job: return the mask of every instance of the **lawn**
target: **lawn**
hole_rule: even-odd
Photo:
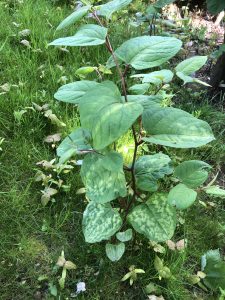
[[[0,220],[0,291],[2,300],[63,299],[72,299],[76,294],[76,285],[80,282],[86,282],[86,292],[79,294],[77,299],[106,300],[147,299],[148,291],[144,288],[153,281],[165,299],[173,300],[206,299],[218,299],[209,289],[203,289],[191,283],[190,276],[201,270],[201,257],[207,250],[220,248],[224,256],[225,210],[224,200],[203,196],[189,209],[179,215],[179,224],[173,241],[187,239],[187,246],[181,251],[173,251],[165,247],[164,264],[169,267],[173,276],[168,280],[160,280],[153,264],[155,253],[146,240],[137,237],[135,241],[128,244],[126,255],[119,262],[113,263],[106,257],[104,243],[90,244],[85,243],[82,231],[82,215],[86,202],[84,195],[76,192],[83,187],[79,174],[79,167],[72,164],[73,169],[58,173],[54,170],[42,168],[39,163],[57,158],[54,143],[47,143],[43,140],[51,134],[60,133],[64,138],[72,129],[80,126],[76,107],[54,100],[54,93],[63,84],[78,80],[74,72],[82,66],[104,64],[109,55],[103,46],[92,48],[77,48],[57,49],[48,45],[55,37],[55,27],[72,11],[70,6],[58,1],[42,0],[8,1],[0,0],[0,138],[4,139],[1,145],[0,158],[0,205],[1,209]],[[211,180],[218,172],[217,183],[224,186],[224,125],[225,119],[223,94],[213,100],[205,91],[193,93],[191,89],[187,90],[180,85],[174,86],[175,95],[174,102],[180,107],[210,123],[217,140],[205,146],[192,150],[172,150],[167,148],[167,152],[174,161],[181,161],[191,159],[200,159],[212,165]],[[39,170],[56,181],[62,180],[64,185],[50,202],[44,207],[41,202],[43,186],[35,179]],[[66,258],[76,264],[77,269],[68,271],[64,290],[60,288],[58,282],[62,270],[55,265],[63,249]],[[127,21],[122,19],[114,24],[111,34],[116,33],[112,41],[115,46],[119,45],[126,37],[135,35],[133,29],[124,25]],[[131,265],[145,270],[145,274],[141,274],[133,286],[121,281]],[[46,105],[58,119],[46,116],[44,111],[38,111],[37,107]],[[131,142],[129,132],[125,140],[121,141],[121,145]],[[68,33],[75,32],[73,27]],[[57,296],[53,295],[57,288]]]

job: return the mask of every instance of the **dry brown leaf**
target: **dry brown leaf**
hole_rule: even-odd
[[[148,297],[149,300],[164,300],[166,299],[162,296],[150,295]]]
[[[25,29],[21,31],[19,31],[19,35],[22,36],[24,36],[25,37],[30,35],[31,34],[31,30],[29,29]]]
[[[20,43],[29,48],[31,48],[30,42],[28,40],[24,39],[20,41]]]
[[[61,139],[61,134],[59,133],[55,133],[57,134],[49,135],[46,137],[45,136],[44,142],[48,143],[52,143],[59,142]]]
[[[166,243],[169,249],[174,251],[176,249],[176,245],[173,241],[169,240],[167,240]]]

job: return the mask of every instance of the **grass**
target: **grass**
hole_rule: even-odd
[[[71,173],[62,175],[65,184],[72,186],[69,193],[61,192],[56,197],[56,202],[43,207],[40,202],[42,186],[35,181],[36,163],[42,160],[50,160],[55,157],[55,150],[42,141],[45,136],[60,131],[64,136],[73,128],[79,126],[76,110],[70,106],[53,101],[53,94],[67,77],[67,83],[76,80],[75,70],[83,65],[92,65],[103,64],[108,56],[103,48],[69,49],[69,53],[46,46],[54,37],[54,28],[70,11],[69,7],[62,3],[44,0],[10,1],[2,0],[0,4],[0,85],[8,84],[11,88],[0,96],[0,137],[4,138],[0,155],[0,205],[1,209],[0,220],[0,270],[1,300],[14,299],[53,299],[49,292],[49,284],[57,285],[58,291],[57,299],[71,299],[71,294],[75,292],[77,282],[86,281],[88,291],[77,298],[94,300],[107,299],[147,299],[144,287],[152,281],[160,286],[165,299],[177,300],[202,299],[216,299],[214,295],[190,284],[187,279],[189,274],[195,274],[200,268],[200,257],[209,249],[223,248],[224,244],[222,225],[224,226],[224,205],[222,201],[209,200],[215,203],[215,207],[204,207],[197,203],[183,216],[185,224],[179,226],[174,240],[188,238],[188,248],[182,252],[173,252],[168,249],[164,257],[164,263],[170,268],[173,275],[173,279],[159,281],[153,266],[154,253],[146,241],[142,242],[138,236],[135,246],[129,245],[124,259],[114,265],[105,256],[104,244],[91,245],[85,244],[81,228],[82,213],[85,203],[82,195],[76,195],[77,188],[82,187],[77,168]],[[183,101],[177,103],[191,112],[200,111],[201,118],[208,120],[214,130],[217,140],[208,146],[192,151],[170,151],[171,158],[182,160],[193,158],[204,159],[215,167],[215,172],[221,168],[221,162],[224,158],[224,138],[222,100],[215,106],[207,99],[195,98],[183,91]],[[57,282],[61,272],[54,267],[63,248],[67,259],[77,264],[77,270],[68,272],[65,289],[61,291]],[[47,103],[55,114],[66,124],[66,128],[58,128],[40,113],[31,109],[32,102],[42,105]],[[140,276],[132,288],[126,283],[121,283],[121,279],[131,265],[144,269],[146,273]],[[115,24],[117,35],[113,43],[117,45],[130,34],[129,29],[125,32]],[[19,31],[30,28],[31,34],[27,37],[19,37]],[[15,118],[15,111],[20,113],[22,109],[26,111],[20,119]],[[23,39],[28,39],[31,48],[27,47],[19,42]],[[45,276],[47,280],[40,280],[40,276]],[[129,135],[126,140],[129,144]]]

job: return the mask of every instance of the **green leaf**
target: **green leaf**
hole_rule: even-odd
[[[133,92],[133,94],[141,95],[146,93],[148,90],[150,86],[148,83],[143,83],[145,84],[136,84],[130,87],[129,90],[129,91]]]
[[[208,176],[208,170],[212,167],[206,163],[202,161],[196,160],[189,160],[191,161],[187,161],[183,162],[175,168],[175,170],[174,175],[181,181],[186,185],[191,188],[196,188],[201,185],[207,180]]]
[[[131,0],[114,0],[105,4],[97,6],[96,9],[97,7],[98,14],[99,14],[106,17],[107,19],[111,18],[111,15],[115,12],[119,10],[120,10],[128,5],[133,1]]]
[[[120,228],[122,224],[122,220],[118,212],[112,208],[109,203],[105,204],[98,204],[91,201],[87,206],[84,212],[83,217],[82,225],[85,241],[89,243],[101,242],[103,240],[107,240],[117,232]]]
[[[221,198],[225,198],[225,190],[222,189],[218,186],[211,186],[205,189],[206,193],[212,196]]]
[[[56,29],[56,31],[63,29],[70,26],[71,25],[78,21],[84,16],[86,15],[91,6],[83,6],[75,11],[62,21]]]
[[[114,262],[117,261],[121,260],[120,259],[123,255],[125,251],[125,244],[123,243],[113,244],[107,243],[106,246],[106,254],[109,259]]]
[[[79,76],[80,78],[84,78],[89,74],[95,71],[96,68],[94,67],[89,66],[87,67],[82,67],[76,70],[75,74]]]
[[[82,127],[90,130],[92,134],[93,142],[93,148],[99,150],[103,149],[115,141],[128,131],[128,130],[136,120],[142,113],[143,109],[141,105],[137,103],[124,103],[120,93],[116,85],[113,82],[107,81],[100,84],[89,92],[86,93],[79,105],[80,116],[81,120]]]
[[[163,261],[157,256],[156,255],[154,262],[154,266],[157,271],[158,272],[160,277],[162,278],[169,279],[172,275],[170,269],[168,267],[164,266]]]
[[[207,7],[210,13],[214,14],[215,15],[219,13],[225,9],[225,4],[224,0],[207,0]]]
[[[134,102],[139,104],[142,105],[142,106],[144,110],[149,109],[154,105],[160,106],[161,101],[162,103],[163,97],[160,95],[149,95],[151,96],[145,95],[127,95],[128,101],[129,102]],[[124,100],[124,97],[123,98]]]
[[[179,209],[182,210],[186,209],[192,205],[196,199],[197,195],[197,193],[193,190],[189,188],[185,185],[180,183],[170,190],[168,197],[168,203],[172,206],[174,206]]]
[[[89,150],[93,149],[92,148],[90,144],[91,136],[89,131],[81,128],[74,130],[68,137],[67,137],[61,142],[57,149],[57,154],[60,158],[59,163],[64,163],[68,160],[74,155],[77,154],[81,154],[81,151]]]
[[[146,74],[137,74],[130,77],[134,78],[138,77],[143,77],[142,82],[143,83],[151,83],[157,85],[163,84],[164,83],[168,83],[172,81],[173,77],[174,74],[169,70],[164,69],[164,70],[157,71]]]
[[[210,127],[206,122],[198,119],[194,117],[190,114],[182,110],[169,107],[160,107],[155,105],[150,108],[152,109],[145,110],[143,114],[143,125],[149,137],[143,138],[144,141],[150,142],[156,144],[167,146],[175,148],[185,148],[198,147],[206,144],[214,140],[214,136]]]
[[[144,235],[149,239],[156,242],[160,242],[168,240],[173,236],[176,225],[176,212],[174,208],[168,204],[167,199],[167,194],[161,193],[156,193],[151,196],[146,203],[136,206],[131,212],[128,216],[128,220],[135,230],[140,233]]]
[[[171,160],[167,155],[160,153],[157,154],[153,155],[145,155],[141,157],[136,161],[134,170],[135,172],[135,176],[137,185],[141,190],[148,191],[155,191],[159,188],[158,187],[157,183],[158,179],[162,178],[166,175],[168,175],[172,173],[174,169],[170,166]]]
[[[82,180],[86,188],[86,194],[89,199],[98,203],[105,203],[115,199],[120,196],[125,197],[127,193],[126,184],[125,178],[123,170],[123,163],[122,156],[118,153],[112,152],[105,155],[93,153],[86,155],[83,161],[81,169],[81,174]]]
[[[191,83],[197,83],[201,84],[205,86],[211,86],[205,82],[202,81],[196,78],[186,75],[181,72],[177,72],[176,74],[180,79],[184,81],[184,84]]]
[[[127,229],[126,231],[122,232],[118,232],[116,235],[117,239],[122,242],[126,242],[131,240],[132,238],[132,229]]]
[[[116,56],[120,62],[122,61],[129,65],[138,70],[146,69],[154,67],[159,66],[167,61],[171,58],[176,55],[176,54],[180,49],[182,44],[181,41],[175,38],[168,37],[152,36],[153,37],[147,36],[142,36],[140,37],[132,38],[121,45],[115,52]],[[109,68],[115,66],[114,62],[111,57],[107,63]]]
[[[190,75],[198,70],[205,64],[207,60],[207,56],[194,56],[192,57],[187,59],[178,64],[176,68],[175,67],[176,72],[180,72],[187,76]]]
[[[218,249],[216,250],[211,250],[206,253],[202,256],[202,270],[206,275],[206,276],[203,280],[205,285],[211,289],[216,291],[219,287],[223,289],[225,288],[225,262],[221,260],[220,254]]]
[[[107,28],[99,26],[99,25],[92,24],[88,24],[80,27],[76,34],[73,36],[66,37],[57,39],[50,43],[49,45],[60,46],[91,46],[103,44],[105,43],[105,41],[107,33]]]
[[[79,103],[81,99],[87,92],[92,90],[94,88],[100,84],[94,81],[81,80],[83,81],[78,81],[61,86],[58,91],[54,94],[55,99],[65,102],[75,104],[79,104]]]

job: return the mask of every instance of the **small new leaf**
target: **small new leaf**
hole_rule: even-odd
[[[109,259],[114,262],[120,260],[120,259],[123,255],[125,251],[125,244],[121,242],[122,243],[117,244],[113,244],[107,243],[106,246],[106,254]]]

